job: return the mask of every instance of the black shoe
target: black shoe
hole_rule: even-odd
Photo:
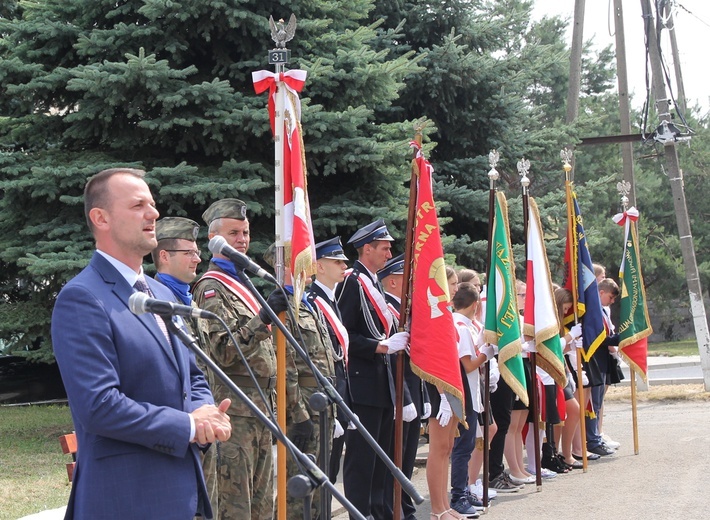
[[[603,444],[600,444],[599,446],[592,448],[588,449],[589,452],[600,456],[607,456],[611,455],[615,453],[615,450],[609,448]]]

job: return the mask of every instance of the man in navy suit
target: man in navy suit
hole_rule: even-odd
[[[84,194],[87,223],[95,239],[97,249],[88,266],[65,286],[58,296],[52,319],[52,342],[67,392],[78,443],[78,453],[72,489],[65,518],[90,520],[140,518],[172,520],[191,519],[196,515],[212,518],[200,462],[198,445],[230,438],[231,426],[225,411],[231,402],[227,399],[215,407],[209,388],[192,355],[176,336],[169,333],[162,318],[151,314],[134,315],[128,307],[128,299],[133,292],[141,290],[163,300],[173,300],[169,289],[143,275],[142,258],[156,247],[155,220],[158,216],[153,198],[140,170],[118,168],[103,171],[88,180]]]

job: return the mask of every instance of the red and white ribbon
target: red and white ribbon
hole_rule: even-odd
[[[304,86],[307,74],[307,71],[295,69],[280,73],[276,73],[265,70],[252,72],[252,77],[255,91],[258,95],[268,89],[269,91],[268,106],[270,122],[272,132],[275,136],[275,96],[277,89],[278,83],[283,83],[287,89],[291,91],[295,94],[300,93]],[[298,115],[300,121],[300,98],[296,95]]]
[[[625,226],[628,220],[632,222],[636,222],[639,218],[639,211],[634,207],[630,207],[626,212],[616,214],[613,218],[613,221],[617,224],[621,226]]]

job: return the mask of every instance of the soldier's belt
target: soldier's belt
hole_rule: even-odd
[[[318,387],[319,385],[318,380],[313,376],[299,376],[298,380],[299,386],[304,387]],[[331,384],[331,385],[335,383],[335,378],[331,377],[325,377]]]
[[[276,376],[269,377],[255,377],[258,386],[265,390],[270,390],[276,388]],[[234,383],[239,386],[250,387],[254,388],[256,386],[253,380],[248,376],[232,376],[231,378]]]

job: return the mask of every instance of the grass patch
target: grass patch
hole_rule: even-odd
[[[650,386],[648,391],[636,391],[637,402],[662,401],[710,401],[710,392],[705,392],[703,384],[687,384],[683,385],[666,385]],[[628,386],[611,386],[608,390],[605,396],[605,401],[614,402],[630,402],[631,398],[631,388]]]
[[[15,520],[24,516],[49,509],[54,509],[67,504],[71,486],[67,478],[65,464],[70,461],[69,456],[62,453],[57,437],[74,430],[68,406],[51,405],[53,406],[0,407],[0,467],[2,471],[0,475],[0,520]]]
[[[686,340],[682,341],[648,344],[648,356],[684,356],[699,355],[697,341],[693,340]]]

